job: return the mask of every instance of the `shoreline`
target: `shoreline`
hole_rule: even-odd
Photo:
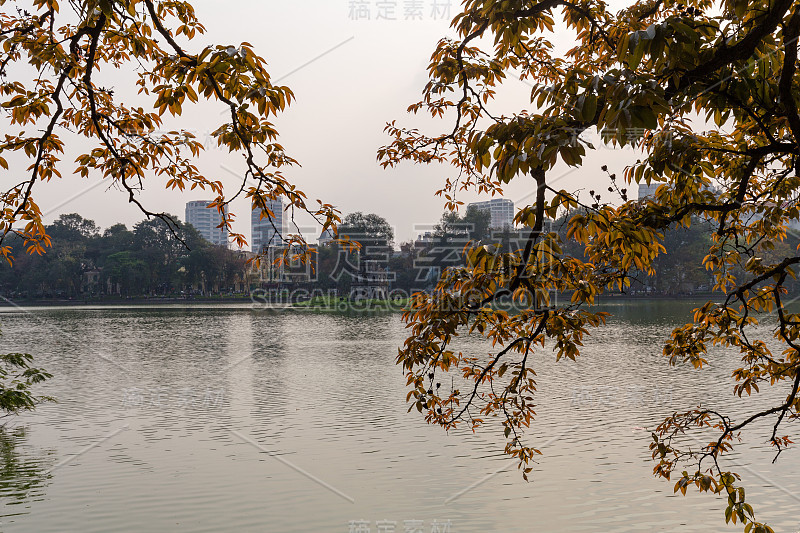
[[[29,307],[50,307],[113,306],[128,305],[132,306],[145,305],[205,304],[211,304],[215,303],[226,304],[256,303],[249,297],[229,297],[227,298],[156,298],[88,299],[84,300],[68,299],[7,300],[4,298],[0,303],[0,308]],[[272,302],[278,304],[284,302]]]
[[[263,305],[264,303],[289,306],[308,309],[323,308],[327,306],[317,306],[301,305],[306,302],[266,301],[255,300],[249,296],[242,297],[196,298],[164,298],[158,297],[148,298],[144,297],[132,298],[94,299],[79,300],[75,299],[49,299],[13,300],[3,298],[0,302],[0,308],[27,307],[50,307],[113,306],[127,305],[134,306],[146,305],[151,306],[185,304],[246,304],[250,303]],[[688,295],[615,295],[607,294],[598,296],[595,305],[618,301],[652,301],[656,300],[673,301],[695,301],[701,299],[713,299],[718,293],[703,293]]]

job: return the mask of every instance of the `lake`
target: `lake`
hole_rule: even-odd
[[[674,410],[692,408],[702,400],[710,407],[737,409],[760,401],[733,398],[729,376],[739,359],[735,352],[715,351],[709,369],[669,368],[660,350],[671,328],[687,322],[693,302],[641,301],[607,305],[615,315],[609,325],[594,332],[578,361],[556,361],[551,351],[538,352],[535,367],[538,374],[537,418],[527,438],[543,452],[526,484],[513,461],[502,454],[502,434],[494,430],[445,432],[407,411],[405,379],[394,361],[405,332],[399,314],[355,315],[258,310],[247,305],[1,309],[2,352],[28,352],[55,377],[36,390],[59,400],[7,421],[0,434],[3,467],[0,477],[0,528],[3,532],[242,531],[265,532],[380,531],[514,532],[741,531],[741,527],[724,525],[724,500],[707,494],[673,495],[672,483],[654,479],[646,429]],[[800,452],[789,448],[774,465],[765,424],[728,460],[732,470],[741,473],[758,516],[779,531],[800,531]],[[480,339],[464,339],[463,346],[482,350]]]

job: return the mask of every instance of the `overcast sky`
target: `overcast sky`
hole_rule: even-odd
[[[447,4],[445,0],[362,1],[371,18],[354,20],[350,0],[194,0],[199,18],[209,32],[188,46],[195,51],[206,43],[237,44],[247,40],[268,63],[273,79],[292,88],[298,100],[276,121],[283,145],[303,166],[289,171],[289,177],[310,196],[338,206],[344,214],[357,211],[380,213],[395,227],[397,243],[411,238],[440,218],[444,200],[433,195],[453,168],[437,166],[423,167],[407,164],[385,171],[376,162],[376,150],[388,141],[383,131],[386,122],[397,118],[399,124],[426,128],[430,134],[452,127],[452,120],[433,123],[430,119],[406,114],[407,105],[417,101],[427,80],[426,67],[437,40],[453,33],[448,24],[459,4],[453,0],[449,16],[433,16],[434,3]],[[131,225],[143,217],[121,192],[105,190],[97,175],[88,179],[68,176],[39,190],[38,199],[48,223],[63,213],[77,212],[105,227],[119,221]],[[582,187],[603,190],[609,185],[599,167],[604,163],[619,174],[632,152],[601,149],[591,155],[582,169],[576,170],[560,165],[549,174],[554,186],[574,190]],[[151,210],[172,212],[183,219],[185,202],[204,198],[202,192],[172,192],[163,190],[163,183],[151,178],[141,198]],[[208,176],[219,178],[232,189],[243,166],[237,157],[213,149],[198,162]],[[201,139],[220,124],[222,107],[216,104],[188,112],[177,125],[197,132]],[[529,102],[530,87],[511,78],[496,108],[500,113],[532,108]],[[523,176],[508,186],[504,194],[519,207],[532,200],[533,184]],[[114,87],[118,95],[133,94],[133,77],[107,70],[100,84]],[[248,201],[240,200],[232,208],[239,215],[234,229],[250,237]],[[422,20],[405,20],[405,9],[415,3],[422,6]],[[395,6],[395,20],[378,19],[380,5]],[[565,45],[574,42],[569,34],[555,37]],[[465,194],[461,199],[472,202],[477,196]]]

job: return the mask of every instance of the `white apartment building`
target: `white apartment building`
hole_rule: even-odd
[[[185,221],[190,224],[208,241],[215,245],[220,245],[227,246],[228,242],[228,229],[216,227],[222,222],[222,217],[216,208],[209,208],[210,200],[199,200],[186,203],[185,212]],[[225,211],[227,216],[227,205]]]
[[[497,229],[514,228],[513,222],[515,207],[513,201],[501,198],[496,198],[487,201],[477,202],[469,204],[468,208],[474,206],[478,209],[485,211],[489,211],[491,216],[490,229]]]
[[[276,200],[268,200],[266,205],[275,217],[271,220],[265,217],[261,219],[261,209],[253,209],[251,214],[252,252],[259,253],[264,249],[269,247],[273,248],[283,246],[282,238],[288,233],[288,219],[284,210],[283,200],[280,198]]]

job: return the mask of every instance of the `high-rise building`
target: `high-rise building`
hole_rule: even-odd
[[[477,202],[469,204],[468,208],[473,206],[484,211],[489,211],[491,216],[490,229],[498,229],[513,228],[514,208],[515,210],[514,202],[510,200],[501,198],[496,198],[487,201]]]
[[[278,247],[283,245],[283,239],[286,235],[288,230],[288,220],[284,211],[283,199],[279,198],[275,200],[267,200],[266,205],[275,218],[261,218],[261,208],[253,209],[251,216],[252,246],[252,252],[259,253],[264,249],[270,247]]]
[[[227,228],[218,228],[223,219],[215,207],[209,208],[211,201],[205,200],[186,202],[185,215],[186,222],[190,224],[208,241],[215,245],[227,245],[228,241],[228,232]],[[227,216],[227,205],[224,212]]]

